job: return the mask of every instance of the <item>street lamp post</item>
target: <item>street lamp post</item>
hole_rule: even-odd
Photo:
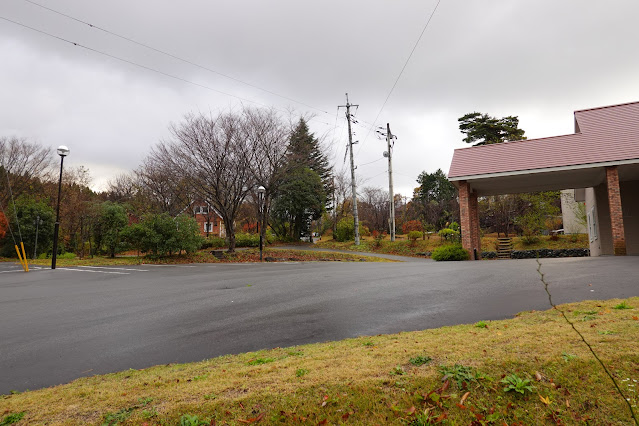
[[[63,168],[63,164],[64,158],[68,155],[70,151],[68,147],[64,146],[59,146],[57,150],[58,155],[61,157],[58,194],[57,207],[56,221],[54,227],[53,248],[51,269],[56,269],[57,252],[58,244],[59,228],[60,212],[61,190]]]
[[[264,199],[265,189],[262,185],[258,189],[258,203],[259,221],[258,225],[259,239],[259,243],[260,261],[263,261],[263,231],[264,231],[263,227],[264,215]]]
[[[38,236],[39,224],[40,226],[43,222],[43,221],[38,214],[37,217],[35,221],[36,228],[35,239],[34,248],[34,252],[33,259],[35,260],[37,257],[37,250]]]

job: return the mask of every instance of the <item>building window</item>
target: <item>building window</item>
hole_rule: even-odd
[[[195,214],[208,214],[209,210],[208,211],[208,206],[196,206],[195,209]]]
[[[213,232],[213,224],[211,223],[204,223],[204,232],[210,233]]]

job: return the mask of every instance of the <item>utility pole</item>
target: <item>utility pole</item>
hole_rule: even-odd
[[[350,150],[351,177],[352,181],[352,198],[354,222],[355,241],[355,245],[360,245],[359,224],[357,202],[357,197],[355,175],[354,157],[353,150],[353,146],[351,126],[351,119],[350,108],[353,106],[357,107],[360,105],[353,105],[349,103],[348,95],[346,92],[346,98],[347,102],[346,105],[338,106],[338,108],[342,107],[346,107],[346,115],[348,123],[349,148]]]
[[[391,142],[396,138],[391,132],[390,127],[388,122],[387,124],[387,131],[386,135],[387,145],[387,152],[384,153],[384,156],[388,158],[388,167],[389,185],[390,207],[390,215],[389,219],[390,231],[390,240],[395,242],[395,217],[394,194],[393,188],[392,167],[392,149]]]

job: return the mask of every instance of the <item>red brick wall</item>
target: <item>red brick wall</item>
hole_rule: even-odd
[[[213,225],[212,230],[208,235],[211,236],[221,236],[220,232],[222,224],[221,218],[217,217],[213,212],[209,216],[209,222]],[[204,224],[207,223],[207,214],[198,214],[194,215],[197,222],[202,236],[206,237],[207,233],[206,234]]]
[[[618,171],[616,166],[612,166],[610,167],[606,167],[606,177],[608,197],[611,221],[614,255],[626,255],[626,246],[621,197],[619,184]]]
[[[471,247],[477,251],[477,259],[481,258],[481,244],[480,231],[478,211],[478,207],[477,192],[471,192],[469,202],[469,209],[471,226],[471,230],[470,234],[471,238]],[[471,257],[472,259],[474,254],[471,249]]]
[[[462,245],[470,253],[472,259],[472,228],[473,228],[471,220],[470,191],[470,185],[465,181],[460,181],[459,192],[461,237]]]

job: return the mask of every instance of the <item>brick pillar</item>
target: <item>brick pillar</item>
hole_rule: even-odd
[[[606,167],[606,175],[608,199],[610,212],[612,235],[614,254],[617,255],[626,255],[626,250],[625,235],[623,219],[622,207],[617,166]]]
[[[469,198],[470,215],[471,227],[471,258],[473,258],[474,253],[473,249],[477,251],[477,259],[481,259],[481,239],[479,221],[479,216],[477,194],[476,192],[471,192]]]
[[[470,185],[465,181],[460,181],[459,192],[460,214],[460,219],[462,247],[470,252],[471,258],[473,253],[472,248],[472,234],[473,224],[471,219],[470,190]]]

